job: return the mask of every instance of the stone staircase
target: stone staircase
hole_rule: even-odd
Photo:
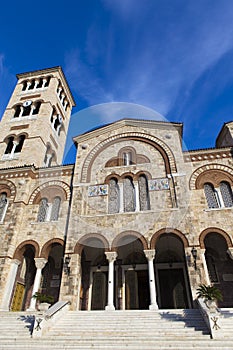
[[[190,309],[186,310],[158,310],[154,311],[144,310],[108,311],[69,311],[58,320],[54,326],[45,333],[42,338],[31,338],[31,332],[34,316],[25,312],[16,313],[10,312],[0,312],[0,350],[35,349],[59,350],[64,349],[83,350],[88,349],[115,350],[126,349],[130,350],[177,349],[202,349],[206,348],[215,349],[219,348],[224,349],[233,349],[233,335],[231,336],[233,320],[233,310],[229,309],[222,310],[224,329],[222,335],[222,339],[211,339],[207,328],[198,309]]]

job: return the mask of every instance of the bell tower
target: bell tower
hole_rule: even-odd
[[[19,74],[17,76],[18,81],[2,118],[0,130],[0,168],[4,168],[34,164],[37,167],[47,167],[55,165],[61,165],[64,151],[68,127],[72,108],[75,104],[67,82],[61,67],[52,68]]]

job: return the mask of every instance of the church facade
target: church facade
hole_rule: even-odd
[[[37,292],[53,296],[55,302],[59,300],[69,300],[71,310],[162,309],[195,308],[196,290],[201,283],[216,285],[221,291],[224,299],[218,306],[233,307],[233,214],[233,168],[232,149],[233,122],[224,124],[217,138],[215,148],[189,151],[182,150],[182,124],[147,120],[123,119],[73,138],[77,148],[75,164],[61,166],[72,107],[76,104],[60,66],[17,75],[18,81],[1,121],[0,136],[0,310],[36,310],[36,299],[31,297]]]

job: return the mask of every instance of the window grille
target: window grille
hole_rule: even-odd
[[[205,184],[204,185],[204,190],[206,198],[208,205],[209,208],[217,208],[219,207],[219,203],[217,199],[217,195],[212,184],[207,183]]]
[[[221,182],[220,185],[220,191],[225,208],[226,207],[232,207],[233,205],[233,200],[232,191],[230,186],[229,183],[225,182]]]

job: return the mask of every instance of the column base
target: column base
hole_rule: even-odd
[[[114,311],[115,309],[114,305],[107,305],[105,308],[106,311]]]
[[[149,310],[158,310],[158,305],[156,304],[152,304],[149,306]]]

